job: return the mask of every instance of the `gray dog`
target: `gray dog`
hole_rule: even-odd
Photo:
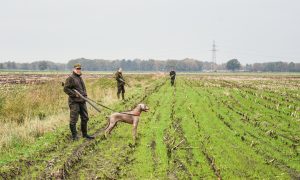
[[[138,122],[139,122],[140,115],[142,111],[146,112],[150,109],[144,104],[139,104],[131,111],[118,113],[114,113],[109,116],[108,119],[108,124],[105,130],[105,137],[107,137],[107,133],[110,134],[112,130],[116,125],[119,122],[123,122],[134,125],[133,126],[133,140],[135,141],[136,139]]]

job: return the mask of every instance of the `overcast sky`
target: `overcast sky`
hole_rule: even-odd
[[[212,41],[216,40],[217,50],[217,63],[225,62],[230,59],[237,58],[242,64],[258,62],[275,61],[287,61],[300,62],[300,0],[170,0],[0,0],[0,62],[10,61],[23,62],[30,62],[40,60],[48,60],[64,63],[71,59],[84,57],[94,59],[132,59],[136,58],[145,59],[174,59],[193,58],[204,61],[211,61]]]

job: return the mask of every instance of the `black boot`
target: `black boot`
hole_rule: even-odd
[[[122,100],[125,100],[124,93],[122,93]]]
[[[94,137],[93,136],[89,136],[87,133],[87,122],[85,123],[81,123],[82,136],[87,139],[94,139]]]
[[[72,140],[74,141],[78,140],[77,132],[76,128],[76,124],[70,124],[70,128],[72,135]]]
[[[117,96],[119,100],[120,98],[120,94],[118,92]]]

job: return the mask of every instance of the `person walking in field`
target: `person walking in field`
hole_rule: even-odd
[[[172,72],[171,70],[169,74],[170,76],[171,82],[171,86],[175,86],[174,85],[176,74],[176,73],[173,69]]]
[[[122,93],[122,100],[125,100],[124,96],[125,92],[125,81],[122,74],[122,68],[119,68],[117,72],[115,74],[115,78],[117,82],[117,96],[119,100],[120,98],[120,93]]]
[[[64,92],[69,96],[68,101],[69,106],[70,110],[70,124],[69,124],[72,137],[73,140],[78,140],[77,132],[76,128],[76,124],[78,120],[79,115],[80,115],[81,121],[81,125],[82,137],[83,137],[87,139],[94,139],[94,137],[88,135],[87,132],[87,124],[89,119],[88,114],[87,108],[85,100],[81,98],[78,94],[76,94],[74,90],[77,90],[82,96],[87,97],[87,94],[85,84],[82,78],[81,77],[82,73],[81,72],[81,65],[79,64],[75,64],[73,70],[72,74],[67,78],[65,83],[64,86]]]

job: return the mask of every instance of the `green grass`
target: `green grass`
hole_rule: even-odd
[[[236,136],[236,132],[233,131],[228,128],[217,118],[215,114],[212,110],[217,110],[220,112],[221,108],[213,107],[208,107],[209,103],[206,96],[199,90],[198,95],[194,93],[192,96],[194,97],[191,103],[192,108],[201,102],[201,106],[197,108],[198,110],[196,116],[197,122],[199,121],[202,130],[200,135],[205,138],[203,138],[204,143],[208,152],[215,160],[215,162],[220,171],[221,176],[227,179],[228,178],[239,177],[254,178],[271,177],[280,173],[276,168],[266,165],[262,157],[258,156],[255,152],[245,144],[243,142],[239,136]]]

